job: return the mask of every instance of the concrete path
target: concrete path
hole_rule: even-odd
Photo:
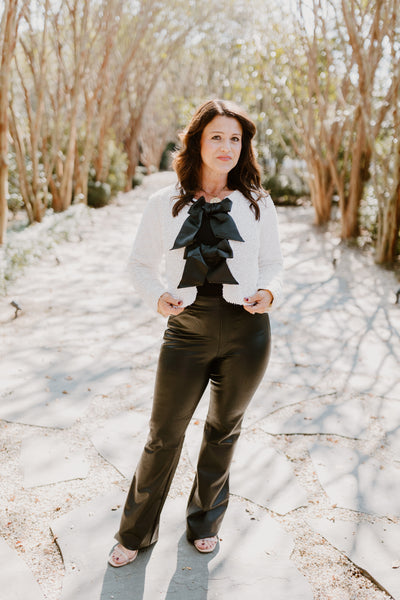
[[[367,600],[400,599],[400,306],[393,303],[398,284],[393,273],[377,268],[368,254],[342,247],[332,232],[323,233],[312,227],[312,209],[303,207],[278,209],[286,271],[286,302],[272,317],[273,349],[269,369],[248,411],[232,469],[230,506],[222,528],[220,545],[214,555],[201,555],[185,540],[185,502],[190,489],[207,408],[207,391],[189,427],[182,457],[162,518],[160,541],[124,570],[106,566],[128,486],[146,436],[158,350],[165,321],[145,306],[129,285],[124,268],[141,212],[150,192],[172,181],[170,172],[147,177],[143,186],[101,210],[82,213],[76,223],[76,241],[63,243],[7,288],[7,296],[0,298],[0,454],[1,554],[5,568],[0,578],[0,598],[33,598],[53,600],[157,600],[210,600],[251,598],[255,600]],[[13,298],[23,309],[14,320]]]

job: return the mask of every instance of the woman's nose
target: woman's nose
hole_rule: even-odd
[[[230,147],[230,145],[229,140],[222,140],[221,142],[221,146],[220,146],[222,151],[227,152],[229,151]]]

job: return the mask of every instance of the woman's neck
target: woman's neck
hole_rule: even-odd
[[[225,177],[216,179],[206,178],[202,177],[200,184],[201,186],[200,191],[204,192],[209,195],[217,196],[228,189],[227,184],[227,178]]]

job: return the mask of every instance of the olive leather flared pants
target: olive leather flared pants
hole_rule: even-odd
[[[265,372],[270,355],[270,327],[268,314],[250,314],[241,306],[228,303],[221,297],[198,296],[195,302],[178,315],[169,318],[159,357],[149,435],[130,487],[116,539],[125,547],[133,550],[146,547],[157,541],[160,515],[178,463],[187,427],[209,381],[211,390],[209,408],[195,477],[187,508],[187,538],[191,540],[213,536],[218,533],[229,499],[229,470],[245,411]]]

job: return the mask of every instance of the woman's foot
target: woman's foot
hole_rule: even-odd
[[[138,554],[138,550],[130,550],[124,547],[120,544],[117,544],[114,548],[108,560],[109,564],[115,567],[120,567],[128,564],[134,561]]]
[[[205,538],[194,540],[193,544],[198,551],[202,553],[210,553],[214,551],[216,547],[218,542],[218,536],[214,536],[212,537]]]

